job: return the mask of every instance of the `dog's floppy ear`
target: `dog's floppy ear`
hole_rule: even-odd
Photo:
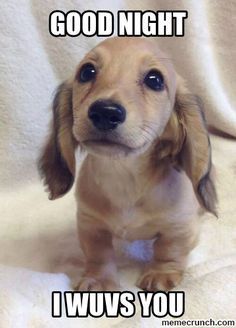
[[[216,209],[217,196],[212,176],[211,147],[201,102],[199,98],[191,94],[184,85],[182,81],[180,81],[177,90],[175,104],[175,110],[183,137],[183,144],[178,156],[178,161],[190,179],[197,197],[201,205],[208,211],[217,216]]]
[[[51,129],[49,137],[45,146],[38,164],[40,174],[44,181],[44,183],[47,187],[49,192],[49,199],[53,200],[63,195],[69,191],[73,184],[75,175],[75,156],[74,152],[76,147],[76,142],[72,134],[73,117],[72,110],[72,83],[66,81],[57,88],[52,107],[53,111],[53,119],[51,123]]]

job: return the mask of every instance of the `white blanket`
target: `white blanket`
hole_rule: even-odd
[[[48,32],[48,17],[50,12],[56,9],[67,10],[110,9],[116,14],[116,10],[125,8],[138,9],[187,9],[189,13],[185,38],[161,38],[156,40],[172,55],[178,70],[188,81],[192,89],[202,97],[206,105],[207,118],[211,125],[223,132],[236,137],[236,101],[235,92],[236,50],[235,29],[236,3],[230,0],[214,2],[197,0],[187,1],[112,1],[98,1],[88,0],[85,4],[65,0],[45,2],[30,0],[1,2],[0,23],[0,216],[0,312],[0,328],[49,327],[84,327],[109,327],[117,325],[134,327],[158,327],[160,320],[156,318],[142,319],[138,305],[135,317],[128,319],[119,318],[115,319],[83,319],[51,318],[51,290],[70,290],[77,280],[83,266],[83,261],[76,234],[74,192],[55,202],[49,202],[38,179],[35,163],[46,134],[50,114],[49,107],[54,89],[59,82],[69,76],[78,62],[89,49],[100,40],[96,38],[53,38]],[[183,318],[191,318],[236,319],[236,242],[235,221],[236,205],[235,201],[236,187],[236,141],[214,136],[212,138],[214,163],[217,171],[217,187],[219,195],[219,221],[207,214],[202,231],[200,243],[193,253],[184,280],[178,289],[186,291],[186,310]],[[150,253],[148,243],[136,243],[124,245],[117,241],[120,275],[123,289],[136,291],[134,285],[143,262]]]

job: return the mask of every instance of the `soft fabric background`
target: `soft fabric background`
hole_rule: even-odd
[[[69,76],[85,53],[101,39],[80,37],[76,38],[53,38],[48,32],[48,17],[51,11],[58,9],[66,11],[74,9],[79,11],[105,9],[112,10],[115,14],[120,9],[164,10],[185,9],[189,14],[185,28],[186,34],[184,38],[156,38],[156,42],[172,56],[178,70],[187,80],[192,90],[203,98],[209,124],[223,133],[224,137],[212,136],[213,157],[217,172],[217,184],[219,195],[219,221],[206,214],[200,244],[192,255],[186,276],[179,289],[186,291],[186,312],[183,318],[191,318],[236,319],[236,233],[235,229],[236,161],[236,142],[232,137],[236,137],[236,98],[235,94],[236,80],[236,2],[232,0],[222,1],[199,0],[185,1],[139,1],[131,0],[97,1],[93,0],[81,1],[64,1],[13,0],[6,2],[1,1],[0,22],[0,197],[0,263],[0,328],[33,327],[89,327],[98,326],[102,327],[121,326],[140,327],[159,326],[160,322],[158,318],[142,319],[138,306],[136,317],[129,319],[80,319],[50,319],[50,294],[52,290],[68,290],[77,279],[82,270],[83,261],[76,237],[75,206],[73,199],[73,192],[61,199],[54,202],[49,202],[38,179],[35,163],[46,135],[51,113],[49,109],[53,92],[58,83]],[[150,251],[148,243],[136,242],[130,245],[122,245],[117,242],[117,247],[121,280],[124,289],[136,290],[134,286],[142,261],[149,257]]]

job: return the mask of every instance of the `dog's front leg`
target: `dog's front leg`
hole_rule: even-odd
[[[78,285],[76,289],[80,291],[111,291],[119,289],[119,285],[117,282],[117,270],[116,268],[114,251],[112,243],[112,236],[110,232],[106,230],[101,230],[95,229],[90,226],[90,228],[79,227],[79,236],[81,247],[84,253],[85,257],[85,270],[84,274],[80,280]]]
[[[143,289],[148,291],[169,290],[178,285],[182,280],[184,271],[186,267],[188,256],[190,252],[197,243],[199,230],[197,226],[183,227],[179,233],[177,228],[175,234],[168,232],[168,231],[155,240],[153,247],[154,249],[154,255],[152,263],[148,266],[138,282],[138,286]]]

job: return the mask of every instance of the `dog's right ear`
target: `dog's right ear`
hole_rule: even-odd
[[[39,171],[42,178],[49,191],[49,199],[52,200],[62,196],[70,190],[73,184],[75,175],[75,154],[74,154],[77,143],[72,134],[73,119],[72,106],[72,83],[66,81],[59,86],[57,90],[54,98],[52,107],[53,111],[53,119],[51,123],[51,129],[49,137],[40,157],[38,164]]]

